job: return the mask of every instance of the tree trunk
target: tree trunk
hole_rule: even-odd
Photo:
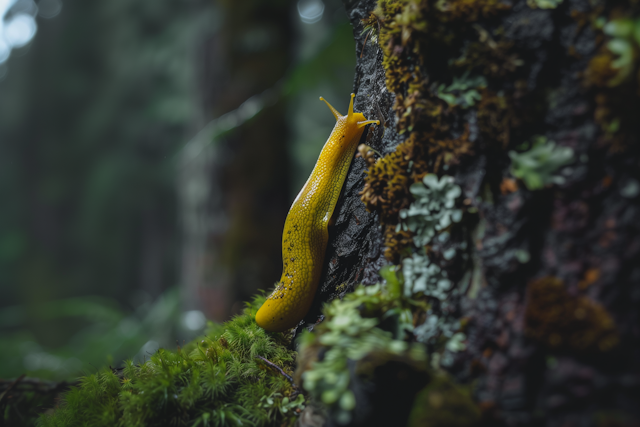
[[[271,106],[279,90],[278,81],[285,72],[293,42],[288,3],[254,3],[222,1],[218,14],[225,16],[222,26],[203,48],[203,86],[205,108],[212,118],[231,113],[236,124],[229,125],[223,120],[212,120],[186,147],[180,166],[179,191],[181,198],[181,216],[183,232],[181,284],[185,310],[202,309],[209,319],[221,322],[240,312],[259,286],[266,287],[280,274],[279,238],[284,217],[289,204],[287,185],[289,170],[281,166],[287,163],[287,130],[283,102]],[[251,109],[264,110],[249,123],[245,123],[256,112],[246,115],[241,105],[250,98]],[[269,87],[274,94],[269,96],[264,93]]]
[[[375,163],[355,158],[339,204],[336,224],[331,232],[324,276],[313,308],[305,320],[309,329],[320,317],[320,303],[348,293],[358,283],[375,284],[380,266],[391,263],[402,267],[406,289],[429,303],[430,309],[414,321],[414,339],[427,345],[432,368],[446,371],[461,386],[470,386],[483,421],[490,425],[608,426],[638,425],[640,388],[638,311],[640,306],[638,122],[640,36],[637,4],[625,2],[596,3],[583,0],[519,0],[504,3],[492,0],[408,1],[344,1],[353,26],[358,61],[354,85],[356,110],[387,125],[370,129],[365,142],[384,156]],[[410,207],[424,190],[409,191],[411,184],[422,182],[425,176],[438,177],[434,182],[460,188],[460,195],[449,208],[452,225],[430,227],[412,223]],[[472,425],[478,420],[438,421],[444,418],[431,417],[428,425]]]

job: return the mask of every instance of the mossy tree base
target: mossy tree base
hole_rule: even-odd
[[[422,287],[431,307],[423,317],[414,319],[416,338],[426,343],[432,365],[451,374],[461,384],[474,385],[473,397],[487,425],[638,425],[640,409],[629,402],[640,399],[638,311],[640,306],[640,131],[640,86],[640,37],[636,32],[640,10],[635,2],[612,2],[519,0],[509,1],[362,0],[345,2],[353,24],[358,62],[355,86],[362,111],[379,111],[387,121],[385,132],[372,135],[365,142],[384,156],[375,163],[354,163],[352,179],[346,186],[344,226],[337,230],[324,287],[326,295],[340,283],[375,282],[375,268],[390,261],[418,279],[420,263],[433,266],[453,284],[437,297],[429,282]],[[409,188],[425,174],[452,177],[463,192],[454,207],[464,211],[463,219],[420,244],[409,244],[401,211],[416,202]],[[372,220],[355,203],[357,191],[382,228],[358,228],[353,212],[361,223]],[[342,242],[352,242],[353,251],[341,247]],[[438,424],[432,417],[425,425]]]

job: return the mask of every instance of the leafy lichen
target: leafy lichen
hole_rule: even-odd
[[[426,353],[421,345],[408,343],[404,340],[405,332],[412,329],[412,318],[410,310],[404,307],[399,282],[392,280],[385,286],[379,284],[372,286],[358,288],[342,300],[335,300],[324,308],[325,320],[312,332],[305,335],[301,349],[302,358],[313,359],[314,363],[301,362],[300,374],[303,380],[303,387],[310,392],[312,397],[326,405],[332,415],[339,423],[346,424],[352,419],[352,412],[358,402],[352,388],[352,379],[348,365],[350,361],[355,363],[355,370],[360,378],[373,374],[373,370],[391,360],[401,361],[409,364],[418,371],[426,371]],[[382,325],[383,321],[387,322],[391,318],[395,319],[393,330],[385,330]]]
[[[630,10],[616,9],[614,18],[608,20],[603,16],[590,16],[592,27],[602,32],[602,36],[605,40],[596,55],[591,58],[583,74],[585,87],[593,89],[594,101],[596,105],[594,118],[604,132],[605,139],[609,144],[611,152],[625,152],[631,147],[636,131],[636,120],[640,104],[640,18]],[[576,18],[584,20],[580,14],[576,14]],[[637,96],[628,96],[633,93]]]
[[[574,152],[572,148],[556,146],[555,142],[547,140],[545,137],[537,137],[529,150],[519,153],[515,151],[510,151],[509,154],[512,160],[511,173],[517,178],[521,179],[529,190],[535,190],[543,188],[547,185],[564,183],[564,178],[556,174],[560,168],[574,161]]]
[[[436,234],[445,229],[455,222],[459,222],[462,217],[462,211],[455,208],[456,199],[462,194],[459,186],[455,184],[453,178],[445,175],[439,179],[435,174],[429,174],[424,177],[421,183],[414,184],[409,188],[415,199],[409,208],[400,212],[401,224],[397,227],[414,232],[414,242],[417,247],[426,246]]]
[[[437,96],[447,102],[451,106],[459,105],[463,108],[467,108],[473,105],[482,98],[478,90],[482,88],[486,88],[487,83],[485,78],[482,76],[470,76],[468,71],[460,77],[454,77],[452,85],[447,86],[440,84],[437,91]]]

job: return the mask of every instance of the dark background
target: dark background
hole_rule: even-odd
[[[38,29],[26,46],[16,46],[0,67],[0,379],[24,374],[53,379],[69,379],[107,363],[116,366],[125,358],[141,359],[159,347],[194,338],[209,320],[222,322],[238,311],[258,289],[268,289],[280,276],[280,235],[288,207],[310,171],[335,119],[317,97],[322,95],[341,111],[346,110],[356,60],[353,34],[343,6],[337,1],[325,1],[320,21],[303,23],[305,9],[314,3],[289,1],[113,0],[105,3],[76,0],[17,1],[2,10],[5,31],[16,17],[33,21]]]

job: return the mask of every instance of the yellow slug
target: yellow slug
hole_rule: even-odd
[[[308,311],[314,298],[321,274],[328,238],[328,226],[357,146],[366,125],[370,123],[380,124],[378,120],[367,120],[362,113],[353,113],[353,102],[355,95],[351,94],[348,115],[343,116],[325,100],[320,97],[327,105],[334,115],[337,121],[333,130],[322,150],[313,171],[293,203],[287,216],[283,232],[282,245],[283,273],[275,289],[256,314],[256,323],[266,330],[277,332],[296,326]]]

